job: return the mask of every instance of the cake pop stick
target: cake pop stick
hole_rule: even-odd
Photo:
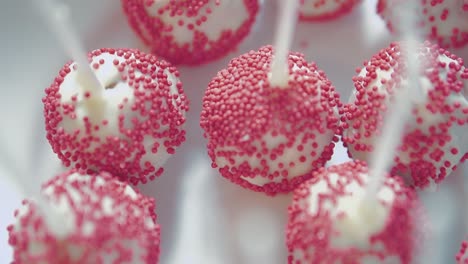
[[[368,185],[366,201],[375,201],[372,198],[380,188],[384,179],[384,174],[389,169],[393,162],[393,158],[402,139],[406,122],[411,112],[413,94],[419,89],[419,71],[420,67],[417,55],[418,32],[416,26],[417,18],[411,12],[417,4],[416,1],[405,1],[406,3],[397,3],[401,15],[400,24],[402,35],[407,44],[403,50],[407,64],[407,70],[408,80],[407,85],[403,85],[396,93],[395,100],[391,106],[383,125],[382,130],[381,143],[377,145],[375,152],[370,163],[370,169],[371,177]],[[399,0],[394,1],[399,2]]]
[[[277,22],[275,39],[273,60],[271,64],[269,79],[271,86],[275,86],[284,88],[288,88],[289,74],[289,65],[288,61],[291,44],[292,44],[295,26],[297,22],[298,5],[298,0],[291,0],[285,1],[279,0],[278,3],[280,12],[280,18]]]
[[[73,60],[78,64],[77,69],[79,75],[78,80],[81,83],[85,93],[88,92],[93,94],[93,98],[99,98],[102,94],[102,87],[96,76],[93,72],[89,63],[86,52],[82,46],[78,35],[70,22],[70,12],[69,7],[62,3],[58,3],[53,0],[33,0],[37,8],[46,22],[57,38],[68,55]]]

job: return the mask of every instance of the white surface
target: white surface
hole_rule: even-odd
[[[267,0],[254,31],[238,49],[237,53],[201,67],[179,67],[184,88],[191,102],[187,126],[187,141],[168,162],[163,176],[141,188],[144,193],[154,196],[157,200],[159,222],[162,226],[162,263],[205,263],[286,263],[286,252],[284,244],[284,230],[289,197],[271,198],[242,189],[223,179],[216,170],[211,169],[199,123],[202,97],[207,84],[217,71],[225,67],[231,57],[271,42],[276,13],[276,1]],[[4,177],[14,174],[14,170],[21,171],[39,186],[41,180],[61,170],[45,138],[41,99],[44,94],[44,88],[48,86],[67,59],[28,0],[1,0],[0,4],[1,56],[0,117],[2,121],[0,134],[0,263],[7,263],[11,258],[11,251],[7,244],[6,225],[12,221],[14,208],[19,207],[20,195]],[[390,37],[382,22],[375,14],[375,0],[368,0],[351,14],[337,21],[316,24],[300,23],[297,27],[294,50],[306,52],[308,59],[314,60],[326,73],[341,94],[342,99],[347,100],[352,89],[351,77],[355,74],[355,69],[376,52],[389,44]],[[427,263],[453,263],[455,254],[465,233],[462,229],[463,217],[459,177],[449,177],[436,192],[423,194],[435,231],[432,245],[426,250]],[[90,50],[102,47],[142,47],[129,28],[120,8],[119,0],[83,0],[79,1],[63,0],[71,4],[73,19],[84,41],[85,48]],[[345,160],[343,149],[336,148],[337,154],[331,163],[339,163]],[[468,61],[468,48],[456,53]]]

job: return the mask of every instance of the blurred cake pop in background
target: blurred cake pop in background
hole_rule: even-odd
[[[62,231],[56,232],[57,226],[50,226],[45,223],[44,215],[51,212],[39,210],[34,200],[25,200],[22,207],[15,212],[16,222],[8,227],[9,241],[14,250],[14,263],[20,264],[33,263],[43,264],[48,263],[145,263],[158,263],[159,253],[160,233],[159,226],[156,222],[155,204],[154,199],[144,196],[125,183],[119,182],[109,174],[87,175],[73,170],[57,176],[43,186],[42,193],[52,208],[61,216]]]
[[[411,185],[421,188],[425,188],[435,183],[439,183],[451,173],[464,158],[468,150],[468,135],[465,131],[468,127],[468,102],[466,98],[468,90],[468,70],[464,67],[462,59],[432,44],[427,42],[418,46],[418,60],[422,63],[423,70],[419,72],[419,87],[412,87],[411,99],[414,104],[410,119],[405,129],[404,139],[394,158],[393,173],[405,175]],[[351,97],[350,102],[341,109],[341,126],[343,130],[343,140],[353,158],[364,160],[369,160],[382,132],[381,128],[383,115],[386,111],[389,102],[393,100],[395,91],[409,82],[405,70],[407,66],[401,51],[405,44],[393,43],[388,47],[381,50],[365,63],[353,80],[355,88]]]
[[[363,207],[361,203],[365,203],[366,186],[369,181],[369,171],[366,164],[360,161],[353,161],[317,170],[313,177],[294,191],[293,203],[289,206],[289,219],[287,230],[288,263],[294,264],[307,263],[311,264],[328,263],[401,263],[409,264],[414,260],[416,245],[421,237],[423,228],[421,206],[415,191],[405,187],[400,178],[386,175],[384,183],[377,192],[377,206],[370,211]]]
[[[420,3],[420,5],[412,10],[413,14],[418,17],[418,24],[420,29],[428,39],[436,43],[443,48],[460,48],[468,45],[468,2],[465,0],[440,0],[436,1],[420,0],[412,0]],[[398,33],[394,25],[400,20],[398,13],[394,7],[391,0],[379,0],[377,6],[377,11],[385,21],[389,29],[393,32]]]
[[[259,0],[251,0],[222,1],[216,0],[152,0],[148,1],[138,0],[122,0],[122,5],[131,27],[142,41],[150,48],[153,53],[166,59],[175,64],[184,64],[197,65],[217,59],[234,50],[245,37],[249,34],[254,23],[259,9]]]

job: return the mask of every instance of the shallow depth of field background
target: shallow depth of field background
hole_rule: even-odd
[[[179,67],[185,91],[190,101],[190,111],[187,117],[187,141],[166,164],[164,176],[139,188],[146,194],[156,198],[158,219],[162,227],[162,264],[194,263],[212,264],[221,263],[286,263],[286,250],[284,244],[284,229],[286,221],[286,209],[291,196],[269,197],[241,189],[221,177],[216,170],[211,169],[199,123],[202,96],[209,80],[235,56],[266,44],[272,44],[277,8],[275,0],[265,0],[257,22],[250,35],[235,52],[217,61],[198,67]],[[44,88],[49,85],[62,66],[68,59],[40,17],[33,9],[30,0],[0,0],[0,224],[0,263],[10,263],[12,250],[8,247],[6,226],[13,221],[13,210],[19,206],[22,195],[9,178],[23,175],[37,184],[63,170],[45,139],[41,100]],[[351,79],[358,67],[380,49],[386,47],[392,39],[381,20],[375,13],[376,0],[364,0],[362,5],[349,15],[333,22],[321,23],[299,23],[295,35],[294,50],[305,53],[308,59],[316,62],[337,88],[343,101],[347,101],[353,87]],[[466,166],[456,174],[452,175],[435,191],[421,193],[431,219],[434,233],[430,244],[425,247],[423,263],[454,263],[454,256],[464,235],[468,235],[467,195],[463,196],[463,185],[468,191],[468,170]],[[73,20],[86,48],[90,50],[102,47],[124,47],[143,48],[127,24],[118,0],[62,0],[71,5]],[[334,159],[329,164],[338,164],[348,159],[342,146],[336,146]],[[468,48],[453,52],[464,58],[466,67],[468,60]]]

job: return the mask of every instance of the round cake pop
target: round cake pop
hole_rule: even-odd
[[[213,162],[212,167],[218,167],[222,176],[246,188],[271,194],[291,191],[299,184],[312,176],[312,171],[323,166],[332,157],[334,145],[333,141],[338,125],[337,107],[340,103],[338,94],[323,72],[313,63],[308,63],[302,54],[290,53],[286,62],[289,74],[285,87],[272,86],[268,76],[273,53],[272,46],[265,46],[256,51],[251,51],[232,60],[226,69],[221,70],[209,84],[203,100],[203,109],[201,115],[201,126],[204,130],[204,135],[208,140],[208,152]]]
[[[314,176],[295,190],[292,205],[288,208],[289,215],[286,241],[289,254],[288,262],[296,264],[305,263],[311,264],[328,263],[411,263],[415,254],[415,247],[423,226],[419,218],[422,214],[421,205],[414,191],[404,186],[400,178],[387,175],[383,183],[376,193],[376,206],[369,210],[362,206],[365,201],[366,184],[369,180],[367,165],[361,161],[353,161],[314,171]]]
[[[205,0],[122,0],[123,8],[131,26],[144,43],[149,46],[152,52],[176,64],[187,64],[196,65],[219,58],[234,50],[237,46],[249,33],[255,21],[259,8],[258,0],[237,0],[233,1]]]
[[[342,16],[348,13],[357,5],[362,1],[360,0],[300,0],[301,6],[299,13],[300,15],[300,19],[304,21],[323,21],[332,20]]]
[[[188,102],[184,94],[177,69],[166,62],[157,60],[155,56],[131,49],[98,49],[89,54],[90,63],[97,78],[103,87],[92,90],[88,90],[79,73],[75,63],[69,63],[64,66],[50,87],[46,89],[46,95],[43,99],[47,137],[54,151],[66,166],[93,171],[107,171],[116,176],[134,183],[145,182],[158,176],[163,172],[162,165],[166,160],[185,139],[185,131],[182,127],[185,122],[185,114],[188,109]]]
[[[414,9],[413,13],[419,17],[418,23],[420,30],[422,30],[427,38],[438,43],[440,47],[445,48],[453,47],[458,48],[468,45],[468,1],[464,0],[442,0],[436,1],[416,0],[420,2],[420,7]],[[394,9],[395,4],[388,0],[379,0],[377,8],[377,11],[387,24],[388,28],[394,32],[399,32],[395,28],[395,24],[398,23],[399,17],[395,12],[399,12]]]
[[[467,157],[468,147],[468,135],[466,131],[468,124],[468,102],[466,98],[468,91],[468,70],[463,65],[463,60],[436,46],[427,42],[419,45],[417,56],[423,70],[418,72],[419,87],[409,87],[413,94],[412,101],[413,105],[410,121],[406,126],[402,144],[398,148],[398,153],[394,157],[392,174],[404,175],[410,184],[417,187],[424,188],[441,181],[455,169],[457,165]],[[405,71],[406,63],[402,55],[400,43],[393,43],[387,48],[382,50],[371,58],[353,79],[355,87],[349,103],[341,109],[341,126],[343,130],[343,142],[348,148],[351,156],[356,159],[369,160],[375,148],[375,144],[379,142],[383,117],[389,102],[393,99],[395,90],[405,86],[408,82]]]
[[[466,240],[461,243],[460,251],[457,253],[456,258],[457,264],[468,264],[468,240]]]
[[[35,200],[25,200],[22,207],[15,212],[16,222],[8,227],[9,237],[9,243],[14,249],[14,263],[18,264],[27,263],[114,263],[158,263],[160,236],[160,228],[156,222],[155,205],[154,199],[146,197],[136,191],[126,184],[118,181],[109,174],[103,173],[91,176],[73,170],[53,178],[43,186],[42,193],[50,205],[62,219],[61,233],[55,232],[55,227],[46,225],[43,215],[49,212],[37,210]]]

